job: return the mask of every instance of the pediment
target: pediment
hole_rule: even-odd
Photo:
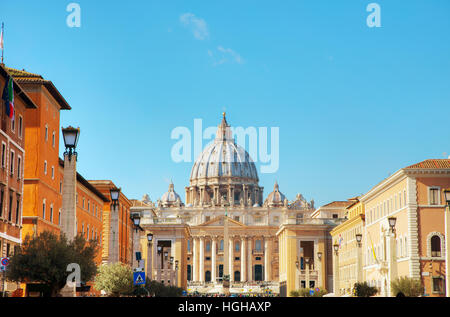
[[[199,226],[206,227],[223,227],[224,225],[224,220],[225,216],[219,216],[209,220],[199,225]],[[244,224],[229,217],[227,217],[228,219],[228,223],[230,228],[233,227],[245,227],[245,225]]]

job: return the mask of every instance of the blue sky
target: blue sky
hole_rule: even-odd
[[[165,192],[171,178],[184,201],[184,187],[188,185],[192,163],[174,163],[171,158],[171,149],[176,141],[170,138],[171,131],[179,125],[193,129],[194,118],[202,118],[204,127],[217,126],[225,109],[230,125],[246,127],[280,127],[280,168],[276,174],[259,174],[265,197],[272,189],[274,181],[278,181],[282,192],[291,200],[299,193],[321,205],[334,200],[342,200],[364,193],[381,180],[401,168],[428,158],[444,158],[450,155],[448,120],[450,113],[450,2],[446,0],[378,0],[381,10],[381,28],[369,28],[366,23],[368,4],[375,1],[359,0],[229,1],[69,1],[57,0],[33,1],[3,1],[0,5],[0,21],[5,22],[5,64],[9,66],[41,74],[54,83],[72,107],[72,111],[63,111],[60,118],[63,126],[72,125],[80,127],[78,171],[87,179],[112,179],[131,198],[140,198],[147,192],[154,201]],[[66,6],[72,2],[79,3],[81,10],[81,28],[68,28]]]

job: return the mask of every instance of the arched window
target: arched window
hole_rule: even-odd
[[[256,240],[255,243],[255,250],[257,251],[261,251],[262,246],[261,245],[261,240]]]
[[[206,251],[206,252],[210,252],[211,248],[211,244],[210,241],[207,241],[206,244],[206,249],[205,247]]]
[[[224,247],[224,240],[220,240],[219,246],[219,250],[222,251],[223,251]]]
[[[441,255],[441,240],[439,236],[435,235],[431,237],[431,256],[434,257],[440,257]]]

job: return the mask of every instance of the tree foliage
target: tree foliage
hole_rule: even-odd
[[[362,282],[364,283],[355,283],[354,286],[354,292],[355,296],[360,297],[370,297],[375,295],[378,293],[378,289],[375,287],[370,286],[367,282]]]
[[[134,292],[133,283],[133,272],[131,268],[127,265],[118,262],[118,263],[103,265],[99,268],[99,272],[95,278],[95,283],[94,287],[98,290],[103,290],[110,296],[116,297],[122,295],[130,295]]]
[[[400,277],[391,282],[391,291],[393,296],[397,296],[400,293],[407,297],[417,297],[423,294],[424,292],[424,288],[420,280],[421,279],[414,279],[409,277],[403,276],[405,277]]]
[[[31,282],[45,284],[51,291],[51,296],[56,296],[61,289],[66,285],[68,275],[72,272],[67,272],[67,266],[72,263],[76,263],[80,266],[81,272],[81,281],[88,282],[96,273],[97,269],[94,259],[99,247],[92,241],[88,242],[81,236],[74,237],[74,240],[69,242],[64,235],[58,235],[48,231],[43,231],[39,236],[33,237],[27,236],[18,252],[11,257],[8,267],[7,274],[7,279],[17,282],[23,282],[27,283]]]
[[[168,286],[158,282],[147,279],[145,287],[148,291],[151,296],[160,297],[178,297],[182,296],[183,289],[182,288],[171,285]]]

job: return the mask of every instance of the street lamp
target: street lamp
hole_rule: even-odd
[[[138,229],[140,229],[140,222],[141,218],[139,214],[137,213],[136,213],[132,215],[131,218],[133,221],[133,223],[135,227],[136,233],[138,232]]]
[[[355,235],[356,240],[359,248],[360,246],[361,248],[362,234],[358,233],[356,234]]]
[[[160,254],[161,254],[162,250],[162,248],[163,247],[159,246],[157,248],[157,253]]]
[[[334,250],[336,255],[338,255],[339,248],[339,244],[334,244],[333,247]]]
[[[450,189],[446,189],[442,192],[444,192],[445,202],[446,200],[446,206],[449,207],[450,205]]]
[[[110,189],[110,194],[112,203],[115,207],[118,203],[118,202],[120,194],[121,188],[120,188],[115,187]]]
[[[148,243],[151,244],[153,240],[153,234],[152,233],[148,233],[147,236]]]
[[[389,217],[388,219],[389,225],[391,229],[392,232],[395,233],[396,217]]]
[[[68,154],[69,158],[70,161],[72,154],[77,154],[75,151],[77,144],[79,136],[80,130],[79,128],[74,128],[70,126],[66,128],[62,128],[62,132],[66,151],[64,154]]]

